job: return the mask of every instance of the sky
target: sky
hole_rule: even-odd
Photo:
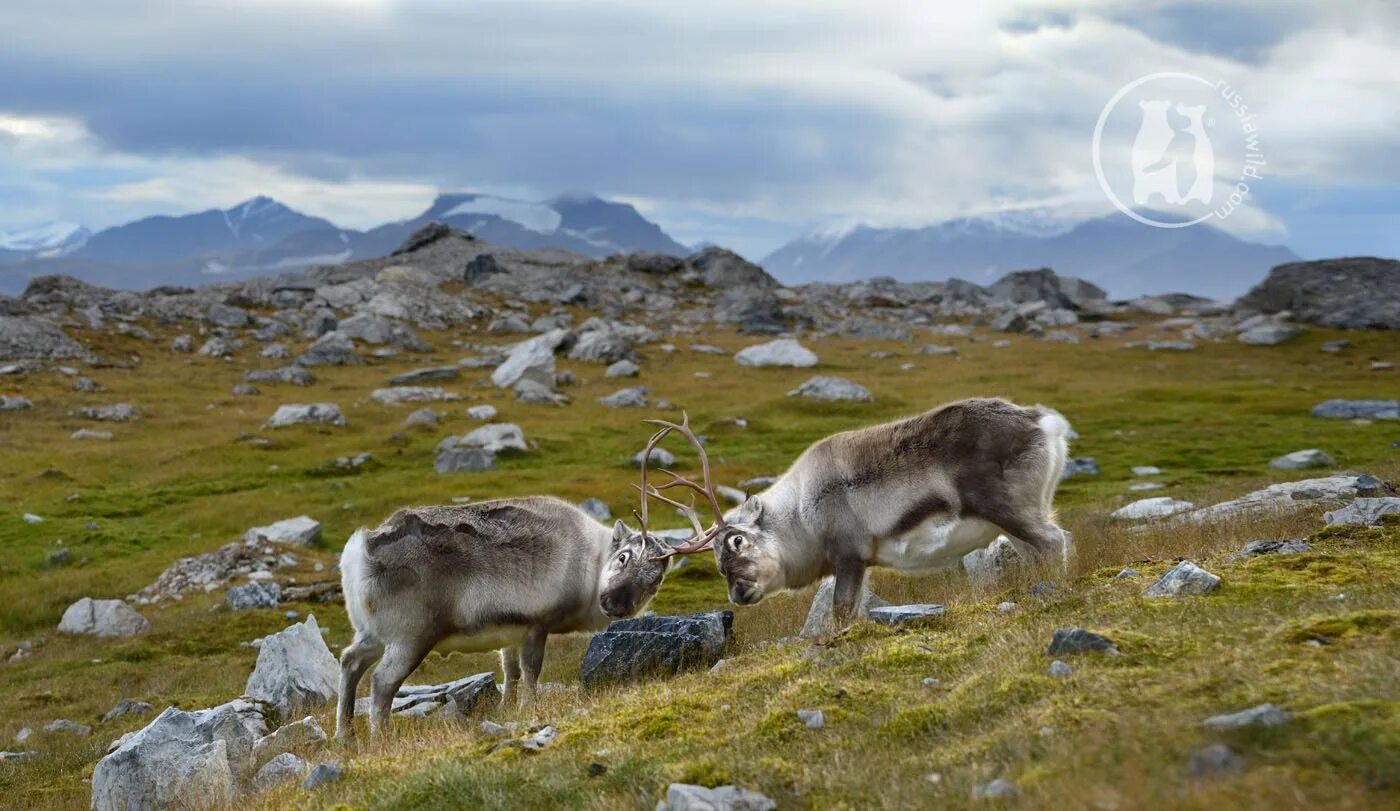
[[[1173,70],[1227,80],[1256,112],[1269,163],[1249,202],[1221,226],[1249,240],[1286,244],[1301,256],[1400,255],[1400,5],[1392,0],[1158,2],[1154,0],[901,1],[897,0],[472,0],[228,0],[215,4],[162,0],[4,0],[0,19],[0,229],[63,219],[97,229],[152,214],[196,212],[264,194],[346,227],[366,227],[420,213],[438,191],[468,190],[534,200],[580,190],[628,201],[683,243],[715,242],[757,259],[804,232],[862,225],[917,227],[956,217],[1025,209],[1087,216],[1112,212],[1095,178],[1090,146],[1097,116],[1119,87],[1141,75]]]

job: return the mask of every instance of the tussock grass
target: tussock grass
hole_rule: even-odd
[[[500,751],[472,725],[400,722],[394,741],[329,754],[350,766],[346,781],[313,795],[273,792],[252,806],[651,808],[667,782],[738,783],[764,791],[786,807],[964,807],[975,784],[1002,775],[1021,786],[1023,806],[1162,807],[1392,807],[1397,798],[1400,528],[1318,533],[1318,509],[1202,525],[1158,523],[1137,531],[1106,518],[1115,507],[1142,495],[1168,494],[1207,505],[1299,474],[1268,471],[1267,460],[1300,447],[1321,447],[1348,468],[1396,479],[1398,427],[1311,419],[1306,410],[1322,398],[1385,396],[1394,379],[1365,369],[1369,358],[1397,355],[1400,335],[1348,334],[1358,347],[1342,357],[1318,353],[1324,330],[1275,349],[1211,343],[1185,355],[1120,348],[1152,332],[1143,324],[1122,338],[1069,346],[1018,339],[1006,350],[959,338],[960,358],[918,356],[901,343],[832,339],[815,344],[825,373],[851,378],[875,392],[876,404],[832,407],[785,398],[811,371],[737,368],[729,358],[688,352],[691,341],[737,349],[751,340],[726,332],[678,338],[674,355],[644,346],[641,384],[691,413],[725,482],[778,472],[810,442],[830,432],[899,416],[957,397],[992,394],[1059,407],[1082,435],[1073,453],[1098,458],[1104,475],[1064,483],[1057,502],[1080,551],[1071,575],[1029,566],[995,586],[971,587],[957,574],[915,579],[876,571],[871,585],[891,602],[944,602],[951,611],[936,624],[904,632],[858,623],[825,649],[788,641],[801,625],[812,589],[736,610],[734,660],[724,671],[583,694],[575,688],[584,637],[558,637],[550,642],[543,679],[565,685],[530,710],[492,709],[492,719],[556,723],[562,737],[542,754]],[[304,552],[297,580],[311,583],[355,526],[376,524],[399,506],[537,492],[604,499],[621,515],[633,505],[631,456],[642,444],[641,411],[604,409],[593,400],[632,382],[604,380],[601,367],[564,362],[581,380],[568,409],[521,408],[465,370],[438,431],[398,430],[411,407],[379,407],[366,394],[406,368],[455,362],[450,334],[427,335],[436,352],[314,372],[321,381],[310,390],[266,384],[257,398],[229,394],[244,367],[274,365],[245,353],[238,364],[167,353],[170,330],[155,325],[157,344],[103,336],[103,354],[131,367],[85,370],[110,392],[79,395],[56,373],[3,381],[5,393],[29,396],[37,411],[0,414],[0,648],[45,632],[49,640],[27,661],[0,666],[0,740],[60,716],[91,724],[124,695],[196,709],[239,694],[257,653],[238,644],[284,626],[281,611],[221,612],[221,592],[150,610],[151,633],[120,643],[57,637],[52,631],[63,608],[80,596],[119,597],[142,588],[177,557],[211,550],[257,524],[305,513],[325,523],[325,548]],[[122,718],[81,742],[35,733],[41,760],[0,768],[0,792],[27,808],[85,807],[88,774],[108,742],[148,719]],[[539,447],[485,475],[437,476],[431,472],[432,448],[441,437],[473,428],[463,409],[480,401],[494,404]],[[672,574],[652,608],[673,614],[727,606],[712,560],[698,558]],[[1118,639],[1121,657],[1073,657],[1068,679],[1049,678],[1044,648],[1055,627],[1083,626]],[[1141,590],[1181,557],[1195,560],[1225,578],[1217,594],[1180,601],[1144,601]],[[1275,733],[1206,734],[1200,719],[1270,700],[1296,711],[1295,722]],[[142,421],[110,427],[113,443],[71,441],[73,407],[126,400],[143,408]],[[278,403],[337,401],[351,423],[347,428],[259,431]],[[1221,739],[1250,763],[1241,777],[1195,784],[1184,775],[1190,751]],[[438,681],[497,667],[494,655],[432,654],[411,681]],[[1245,542],[1262,538],[1311,538],[1317,553],[1297,558],[1225,559]],[[349,628],[340,606],[291,605],[326,625],[333,650],[349,641]],[[1160,465],[1164,491],[1128,493],[1131,465]],[[328,460],[370,450],[377,464],[354,476],[320,470]],[[827,727],[815,732],[796,723],[796,708],[823,708]],[[69,565],[45,564],[58,539],[73,552]],[[237,441],[244,431],[271,439],[265,448]],[[1045,579],[1059,586],[1041,598],[1026,589]],[[1135,580],[1112,579],[1125,564],[1142,572]],[[36,526],[19,521],[22,511],[46,517]],[[1010,615],[994,609],[1004,599],[1019,605]]]

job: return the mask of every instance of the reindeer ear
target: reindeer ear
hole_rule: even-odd
[[[744,502],[740,508],[739,517],[741,523],[752,524],[759,524],[763,513],[764,505],[758,496],[749,496]]]
[[[615,523],[613,531],[612,544],[614,549],[618,547],[629,538],[631,534],[630,530],[620,518]]]

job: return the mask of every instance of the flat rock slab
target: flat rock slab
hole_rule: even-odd
[[[1400,419],[1400,400],[1356,400],[1332,399],[1314,406],[1310,413],[1315,417],[1337,419],[1381,419],[1385,420]]]
[[[684,670],[708,669],[718,661],[732,635],[733,611],[719,611],[680,617],[650,617],[615,621],[603,632],[592,637],[580,667],[580,682],[587,688],[608,684],[633,681],[647,677],[673,675]]]
[[[145,633],[150,627],[149,621],[121,600],[94,600],[90,598],[83,598],[66,609],[57,629],[62,633],[91,635],[106,638],[128,637]]]
[[[1192,511],[1184,516],[1186,520],[1201,522],[1248,513],[1289,511],[1311,506],[1309,502],[1350,500],[1359,497],[1385,496],[1389,494],[1384,482],[1368,474],[1342,474],[1273,484],[1240,497]]]
[[[1209,594],[1218,588],[1222,578],[1209,572],[1190,561],[1181,561],[1147,589],[1143,595],[1149,597],[1177,597]]]
[[[266,541],[303,546],[310,546],[320,542],[322,535],[321,523],[307,516],[303,515],[293,518],[285,519],[266,526],[251,528],[245,532],[244,539],[245,543],[255,543]]]
[[[416,385],[429,382],[441,382],[457,380],[460,374],[458,368],[451,366],[433,367],[417,369],[391,377],[388,382],[393,386]]]
[[[1053,656],[1091,652],[1117,654],[1118,650],[1115,642],[1108,637],[1080,628],[1062,628],[1054,631],[1051,643],[1047,649],[1047,654]]]
[[[402,685],[396,694],[391,706],[391,712],[405,717],[464,718],[480,707],[484,708],[498,701],[500,696],[494,671],[473,675],[447,683],[435,685]],[[371,700],[366,697],[356,700],[356,714],[368,714],[371,708]]]
[[[1312,547],[1303,540],[1261,540],[1248,543],[1231,559],[1269,555],[1285,555],[1306,553],[1313,551]]]
[[[1291,713],[1271,703],[1266,703],[1234,713],[1218,715],[1206,719],[1202,724],[1209,729],[1222,730],[1250,727],[1266,727],[1281,726],[1288,723],[1291,718]]]
[[[1400,514],[1400,497],[1381,497],[1379,498],[1357,498],[1350,504],[1343,508],[1325,513],[1323,517],[1327,526],[1363,525],[1372,526],[1379,524],[1383,516],[1388,515]]]
[[[946,605],[936,604],[910,604],[897,606],[886,606],[872,609],[869,613],[869,618],[874,622],[889,626],[901,626],[935,619],[947,613]]]
[[[775,811],[778,807],[776,802],[760,793],[730,785],[711,788],[697,785],[674,783],[668,786],[665,799],[658,803],[656,811]]]
[[[1121,520],[1131,520],[1163,518],[1194,509],[1195,505],[1191,502],[1163,496],[1137,500],[1126,505],[1113,512],[1110,517]]]

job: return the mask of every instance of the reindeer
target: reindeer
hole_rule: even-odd
[[[834,574],[833,617],[836,631],[849,622],[869,567],[887,567],[918,574],[952,568],[968,552],[988,545],[1003,532],[1019,550],[1031,557],[1058,557],[1066,568],[1072,555],[1071,537],[1054,523],[1052,505],[1054,492],[1068,455],[1069,424],[1060,414],[1042,406],[1022,407],[1001,399],[971,399],[948,404],[916,417],[830,436],[811,445],[773,485],[725,515],[719,512],[703,448],[687,425],[662,424],[685,435],[700,452],[706,481],[702,484],[675,476],[660,488],[642,483],[644,493],[663,498],[661,490],[679,486],[707,494],[716,513],[716,524],[666,555],[687,554],[713,548],[732,603],[749,606],[776,592],[800,588]]]
[[[342,586],[355,638],[342,652],[336,739],[352,739],[355,692],[366,670],[378,660],[371,682],[371,735],[386,731],[393,698],[402,684],[434,646],[453,637],[453,649],[474,652],[500,649],[507,701],[516,696],[522,706],[532,701],[549,634],[601,630],[612,619],[639,614],[658,590],[666,570],[664,545],[649,535],[635,532],[619,520],[610,530],[573,505],[552,497],[525,497],[450,507],[422,507],[398,511],[375,530],[357,529],[341,555]]]

